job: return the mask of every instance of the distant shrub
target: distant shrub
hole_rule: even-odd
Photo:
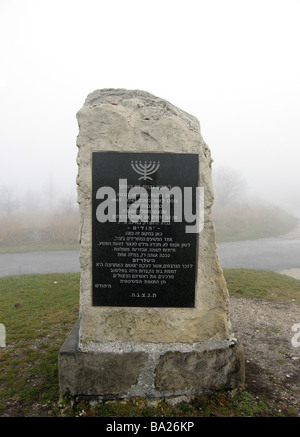
[[[56,246],[63,249],[67,245],[74,245],[78,244],[79,226],[79,212],[75,211],[71,213],[59,212],[53,213],[41,212],[33,214],[16,214],[10,217],[4,216],[0,217],[0,250],[3,252],[15,249],[17,250],[24,249],[31,250],[50,247],[49,248]]]
[[[212,215],[216,230],[216,238],[218,242],[244,240],[271,237],[286,233],[296,227],[299,222],[299,220],[276,206],[268,206],[248,204],[236,204],[224,207],[214,207]]]

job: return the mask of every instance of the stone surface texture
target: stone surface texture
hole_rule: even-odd
[[[87,98],[83,107],[77,113],[79,132],[77,139],[78,153],[77,161],[78,165],[78,201],[80,205],[81,222],[80,237],[81,248],[80,255],[81,274],[80,295],[80,318],[79,349],[84,352],[95,351],[99,343],[99,351],[105,342],[121,341],[126,342],[175,343],[189,343],[224,340],[230,341],[230,323],[228,317],[228,293],[225,280],[216,255],[215,232],[210,216],[213,199],[213,192],[211,174],[211,154],[201,135],[199,123],[197,119],[162,99],[143,91],[130,91],[122,89],[106,89],[93,92]],[[139,308],[95,307],[91,306],[92,296],[92,259],[91,255],[92,243],[92,179],[91,163],[93,151],[195,153],[199,155],[199,186],[204,187],[205,207],[205,219],[204,228],[198,236],[198,263],[195,308]],[[167,367],[161,361],[159,374],[164,375]],[[188,363],[193,363],[194,355],[188,357]]]
[[[197,344],[183,343],[155,343],[111,342],[103,342],[97,351],[82,352],[78,349],[79,325],[78,321],[59,352],[59,381],[61,394],[77,399],[92,399],[103,400],[141,397],[145,398],[171,398],[181,396],[192,396],[216,390],[233,389],[244,386],[244,370],[243,347],[235,342],[220,341],[211,341]]]

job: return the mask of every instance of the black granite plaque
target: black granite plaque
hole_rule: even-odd
[[[198,186],[198,154],[144,153],[93,152],[92,180],[93,184],[92,201],[92,224],[93,306],[149,307],[194,307],[197,260],[197,234],[187,232],[187,226],[193,224],[191,214],[195,214],[196,187]]]

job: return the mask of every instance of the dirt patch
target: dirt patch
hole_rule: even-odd
[[[274,415],[282,413],[284,414],[300,416],[300,344],[295,337],[296,332],[291,329],[293,325],[300,323],[300,306],[294,303],[273,302],[256,299],[230,298],[230,315],[233,333],[244,346],[246,359],[246,389],[257,396],[267,395],[269,406],[273,409]]]
[[[278,273],[293,277],[293,278],[298,279],[300,279],[300,268],[290,268],[292,269],[287,269],[279,271]]]

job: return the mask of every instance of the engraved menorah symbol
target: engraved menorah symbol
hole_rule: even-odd
[[[147,180],[152,180],[154,179],[148,176],[154,173],[158,170],[160,166],[160,162],[150,161],[148,164],[145,160],[143,164],[142,161],[131,161],[131,165],[134,171],[139,174],[142,175],[138,180],[142,179]]]

